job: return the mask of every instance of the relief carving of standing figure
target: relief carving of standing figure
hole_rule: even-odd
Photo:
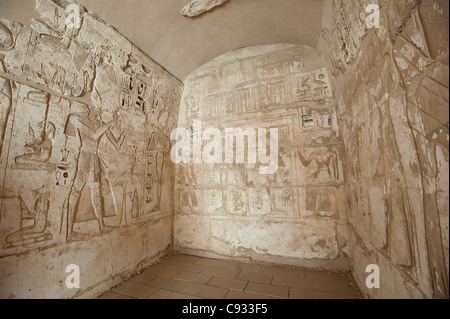
[[[99,223],[101,233],[105,228],[103,217],[103,210],[101,198],[100,180],[102,171],[102,160],[98,153],[98,148],[102,137],[106,135],[114,147],[119,150],[125,138],[123,131],[118,141],[110,129],[117,122],[118,116],[116,112],[113,121],[106,123],[103,122],[101,117],[102,111],[100,107],[89,107],[89,113],[84,115],[76,114],[71,114],[67,121],[65,132],[66,136],[79,136],[81,143],[75,177],[69,196],[68,209],[68,220],[67,239],[75,239],[82,236],[74,232],[73,228],[77,215],[77,207],[82,188],[88,183],[91,193],[91,199],[95,215]]]

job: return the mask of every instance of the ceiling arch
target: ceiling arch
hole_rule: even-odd
[[[190,0],[79,0],[87,9],[95,13],[112,25],[120,32],[174,75],[183,80],[195,69],[216,57],[230,51],[249,46],[277,43],[286,43],[303,44],[316,48],[321,30],[321,22],[323,7],[323,0],[231,0],[226,2],[221,6],[194,18],[185,17],[180,12]]]
[[[75,0],[114,27],[136,45],[182,81],[196,68],[225,53],[244,47],[277,43],[289,43],[306,45],[316,49],[321,31],[323,9],[325,0],[230,0],[212,10],[193,18],[185,17],[180,12],[191,0]],[[34,1],[26,0],[1,0],[0,11],[8,19],[15,19],[19,22],[29,24],[26,20],[33,16]]]

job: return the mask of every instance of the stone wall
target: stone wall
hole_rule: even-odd
[[[449,153],[449,126],[448,1],[394,1],[333,1],[331,9],[334,15],[329,24],[324,26],[323,37],[320,45],[324,58],[336,77],[339,122],[345,147],[346,212],[349,224],[349,243],[353,274],[360,288],[368,298],[449,298],[449,203],[448,199]],[[367,289],[365,269],[368,264],[377,264],[380,269],[381,288]],[[367,29],[365,8],[370,3],[378,3],[380,10],[380,28]]]
[[[160,258],[170,250],[172,243],[174,184],[174,167],[169,157],[169,133],[176,126],[182,84],[112,28],[71,1],[38,0],[35,5],[40,18],[33,20],[31,27],[0,19],[0,99],[1,113],[0,184],[0,298],[71,297],[94,296]],[[67,289],[65,283],[68,264],[78,264],[81,274],[81,289]]]
[[[175,248],[181,251],[210,256],[243,259],[316,267],[348,269],[346,254],[347,234],[344,196],[342,162],[343,145],[339,133],[335,113],[335,102],[327,71],[323,66],[316,51],[306,46],[284,45],[271,45],[247,48],[222,55],[196,70],[186,79],[180,107],[179,127],[185,127],[189,129],[193,138],[203,136],[203,147],[207,145],[211,138],[198,134],[209,128],[218,128],[223,149],[218,153],[224,163],[181,163],[177,168],[177,196],[174,229]],[[249,145],[248,139],[235,143],[231,163],[225,163],[225,157],[231,155],[226,152],[225,134],[227,129],[249,129],[258,135],[258,128],[278,128],[278,170],[272,174],[261,174],[260,168],[266,166],[259,159],[252,165],[245,154],[245,163],[239,163],[235,150],[242,145],[246,154]],[[268,137],[263,145],[268,154],[273,139]]]

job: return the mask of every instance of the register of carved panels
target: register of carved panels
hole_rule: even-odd
[[[79,24],[72,27],[67,26],[67,10],[52,1],[37,1],[38,19],[32,22],[31,28],[10,21],[0,20],[1,36],[0,57],[0,104],[1,108],[0,189],[0,256],[6,256],[61,243],[79,241],[170,214],[174,183],[173,168],[169,155],[170,147],[169,133],[176,125],[182,84],[110,27],[76,5],[80,18]]]
[[[346,228],[335,225],[345,225],[342,155],[342,141],[339,136],[333,91],[326,68],[322,65],[315,51],[305,46],[274,45],[243,49],[220,57],[193,72],[186,81],[181,105],[179,127],[188,127],[195,136],[196,123],[201,123],[201,129],[216,128],[222,132],[224,160],[226,156],[225,129],[240,129],[253,131],[259,140],[258,129],[265,129],[267,133],[265,146],[268,153],[271,140],[269,136],[270,129],[278,129],[278,169],[272,174],[261,174],[262,162],[248,162],[249,138],[234,143],[235,152],[239,143],[244,145],[245,161],[237,161],[238,154],[233,152],[233,162],[184,164],[177,171],[178,181],[188,178],[195,183],[177,182],[177,215],[175,221],[175,243],[182,248],[202,249],[220,254],[236,256],[248,256],[254,253],[262,255],[297,257],[301,259],[334,259],[342,261],[345,255],[342,250],[346,245]],[[242,236],[226,230],[220,234],[210,233],[213,239],[194,248],[189,244],[193,241],[181,228],[190,226],[193,220],[203,219],[206,225],[202,232],[211,232],[220,221],[234,222],[247,229]],[[275,247],[278,235],[268,226],[275,222],[298,242],[293,246]],[[301,229],[308,223],[318,227],[313,237],[308,237]],[[257,241],[252,232],[267,225],[267,235]],[[346,262],[334,265],[341,268]]]
[[[380,28],[367,30],[360,15],[367,1],[357,1],[351,6],[345,1],[333,1],[334,16],[331,25],[324,29],[324,53],[335,73],[343,72],[344,85],[339,97],[338,114],[345,145],[346,159],[345,163],[348,217],[352,232],[348,235],[355,248],[352,257],[355,277],[362,291],[372,298],[448,298],[449,281],[448,196],[449,123],[448,10],[448,3],[444,1],[385,1],[380,8]],[[368,263],[375,263],[391,275],[379,289],[366,289],[364,282],[366,276],[362,270]]]

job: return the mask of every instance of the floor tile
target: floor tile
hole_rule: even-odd
[[[254,272],[259,273],[262,267],[261,265],[246,263],[234,262],[230,262],[225,268],[234,270],[250,272]]]
[[[146,284],[154,287],[164,289],[176,292],[183,292],[187,287],[189,283],[182,281],[169,278],[161,277],[159,277]]]
[[[308,279],[303,279],[294,277],[296,276],[291,277],[282,275],[274,275],[272,282],[273,285],[284,286],[285,286],[293,288],[312,288],[313,282],[312,284],[312,280]]]
[[[188,271],[180,271],[172,278],[175,279],[182,280],[184,281],[197,283],[201,284],[205,284],[209,282],[213,276],[205,274],[192,272]]]
[[[197,296],[210,299],[223,299],[227,293],[228,291],[227,289],[216,287],[198,284],[196,283],[190,283],[189,286],[182,292],[191,295]]]
[[[228,261],[211,259],[207,258],[203,258],[196,261],[195,260],[195,264],[198,264],[206,266],[221,267],[226,267],[229,263]]]
[[[289,288],[289,299],[305,299],[305,289],[297,288]]]
[[[338,280],[313,280],[313,285],[312,290],[321,291],[331,292],[342,293],[351,293],[350,287],[349,286],[347,282],[342,280],[336,281]]]
[[[171,278],[175,275],[180,271],[180,269],[168,266],[158,265],[151,267],[148,271],[161,277]]]
[[[257,283],[249,282],[245,289],[245,292],[255,293],[260,294],[273,296],[278,297],[288,298],[289,296],[289,288],[287,287],[277,286],[266,284]]]
[[[296,268],[289,267],[271,266],[262,266],[260,270],[261,273],[265,273],[275,275],[289,275],[293,277],[299,277],[299,273],[302,273]]]
[[[196,296],[194,296],[186,294],[175,292],[171,293],[166,299],[203,299],[203,298]]]
[[[166,299],[169,295],[173,293],[173,292],[168,290],[162,289],[158,289],[156,292],[146,299]]]
[[[354,287],[354,282],[349,273],[343,272],[322,271],[294,267],[270,266],[205,258],[181,254],[174,254],[147,269],[141,273],[98,297],[100,299],[134,299],[138,298],[159,299],[197,299],[205,298],[222,299],[276,299],[280,298],[301,299],[350,299],[361,298],[361,294]]]
[[[153,273],[148,270],[147,270],[142,273],[142,274],[132,277],[130,280],[131,281],[142,284],[146,284],[148,282],[158,277],[159,276]]]
[[[112,289],[113,292],[121,293],[122,294],[132,297],[140,299],[145,299],[152,295],[157,289],[154,287],[149,286],[137,283],[130,281],[124,283],[119,286]]]
[[[342,273],[327,271],[304,270],[303,270],[304,274],[304,278],[308,279],[333,280],[339,280],[341,279],[348,280],[347,273]]]
[[[238,290],[243,291],[245,288],[248,282],[244,280],[233,279],[231,278],[218,277],[214,276],[208,283],[208,285],[218,287],[235,290]]]
[[[97,298],[100,299],[135,299],[135,298],[111,291],[109,291]]]
[[[189,263],[194,263],[198,260],[203,259],[200,257],[190,255],[180,254],[174,254],[167,259],[170,259],[172,261],[182,262]]]
[[[200,272],[206,268],[208,266],[198,264],[185,262],[181,261],[174,261],[170,260],[166,262],[165,265],[172,268],[176,268],[176,269],[189,271],[194,272]]]
[[[271,296],[265,295],[256,294],[247,292],[237,291],[233,290],[229,290],[227,294],[224,299],[251,299],[255,300],[266,299],[272,299]]]
[[[236,277],[236,279],[246,280],[252,282],[266,283],[269,284],[272,282],[273,275],[272,274],[264,273],[258,273],[245,271],[241,271]]]
[[[228,278],[234,278],[238,275],[239,271],[237,270],[228,269],[221,267],[217,267],[211,266],[206,268],[201,272],[210,275],[223,277]]]
[[[331,292],[317,291],[306,289],[305,292],[305,299],[357,299],[356,295],[350,294],[337,293]]]

